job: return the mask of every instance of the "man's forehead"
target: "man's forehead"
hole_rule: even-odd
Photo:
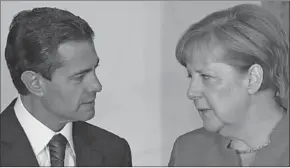
[[[99,61],[98,55],[95,51],[93,43],[89,41],[82,41],[80,42],[67,42],[60,45],[57,52],[62,61],[62,66],[59,70],[64,72],[68,72],[69,74],[88,69],[92,69],[94,67],[98,65]]]
[[[86,55],[96,55],[95,48],[94,49],[94,44],[90,41],[68,41],[70,42],[66,42],[59,45],[57,52],[62,58],[63,60],[78,59],[82,59],[81,56]]]

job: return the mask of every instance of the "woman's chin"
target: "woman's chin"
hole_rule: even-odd
[[[219,123],[209,123],[205,122],[204,121],[203,126],[205,129],[206,130],[210,132],[214,132],[219,133],[219,131],[223,128],[223,124]]]

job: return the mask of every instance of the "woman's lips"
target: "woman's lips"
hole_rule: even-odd
[[[212,109],[204,108],[198,108],[197,110],[202,113],[210,111]]]

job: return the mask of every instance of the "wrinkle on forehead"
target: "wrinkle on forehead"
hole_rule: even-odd
[[[212,36],[208,36],[199,40],[193,40],[187,44],[185,54],[187,64],[191,64],[195,68],[193,69],[201,70],[205,68],[209,63],[214,62],[222,62],[223,57],[225,53],[224,47],[220,43],[217,39]]]
[[[94,46],[92,42],[88,40],[84,41],[70,41],[60,44],[57,51],[58,51],[58,53],[62,58],[64,60],[69,60],[76,56],[81,55],[85,53],[94,53],[95,55],[95,50]]]

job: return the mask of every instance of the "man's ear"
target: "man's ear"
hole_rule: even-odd
[[[39,74],[32,71],[26,71],[22,73],[21,78],[22,82],[24,83],[26,87],[30,92],[31,93],[37,96],[42,97],[44,94],[44,88],[45,83],[42,80],[44,79]]]
[[[251,66],[248,71],[248,82],[247,86],[248,88],[248,92],[249,94],[253,94],[257,92],[260,88],[262,84],[263,80],[263,69],[260,65],[256,64],[255,64]]]

